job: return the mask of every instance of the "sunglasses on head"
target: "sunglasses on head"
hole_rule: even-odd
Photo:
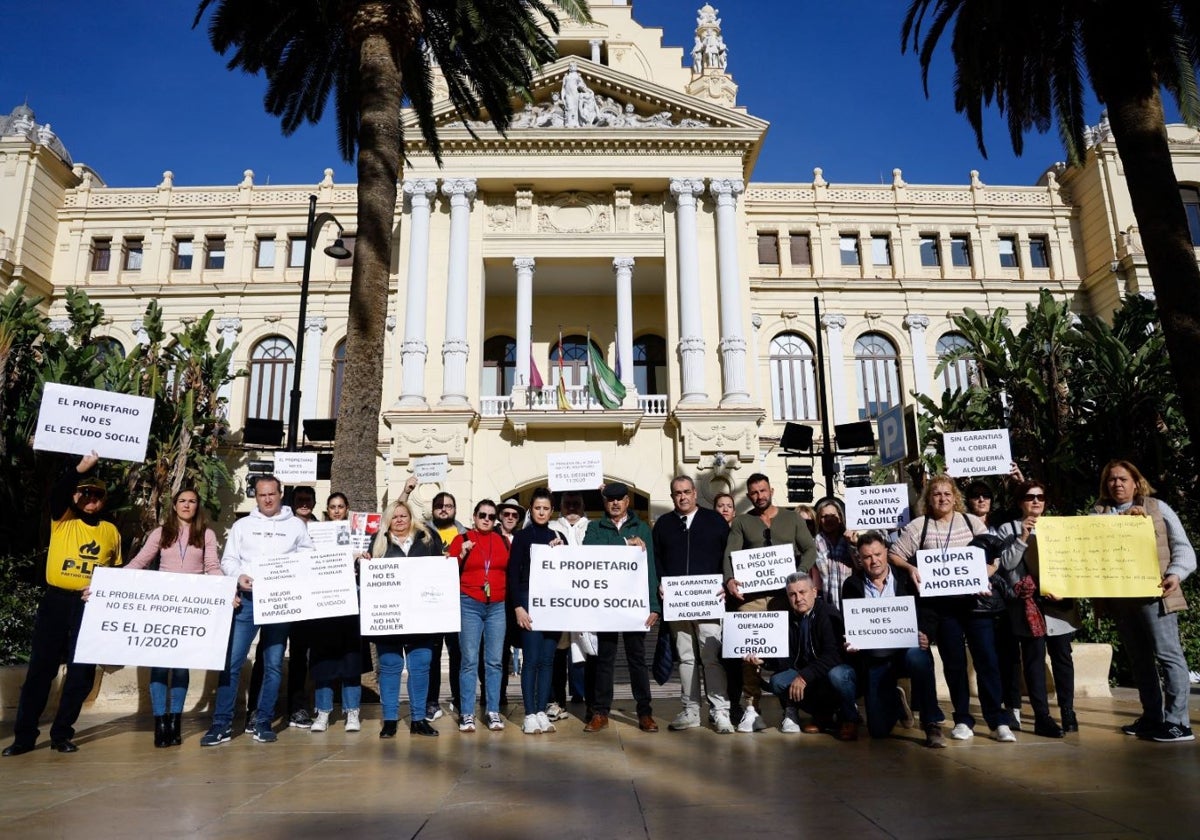
[[[488,521],[496,521],[498,517],[496,513],[492,512],[480,512],[476,514],[476,518]]]
[[[86,487],[78,490],[81,500],[103,500],[106,496],[106,491],[100,488]]]
[[[1041,501],[1045,501],[1045,495],[1038,493],[1028,493],[1022,496],[1022,501],[1026,502]]]

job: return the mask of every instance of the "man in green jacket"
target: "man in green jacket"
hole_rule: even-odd
[[[660,617],[661,609],[653,552],[651,528],[630,509],[631,498],[628,487],[622,483],[609,483],[603,489],[605,516],[589,523],[583,544],[601,546],[636,546],[645,551],[650,612],[645,622],[646,629],[653,627]],[[608,727],[612,701],[618,632],[602,632],[598,635],[598,653],[595,658],[595,685],[590,704],[593,713],[585,727],[585,732],[597,732]],[[633,693],[637,706],[639,728],[646,732],[657,732],[659,728],[652,715],[649,669],[645,657],[645,631],[622,632]]]

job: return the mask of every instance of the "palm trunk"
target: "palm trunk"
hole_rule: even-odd
[[[332,489],[346,493],[353,509],[375,511],[380,502],[377,478],[379,425],[382,402],[383,362],[393,229],[401,157],[400,114],[402,94],[401,73],[387,36],[379,31],[365,35],[360,46],[361,105],[357,164],[358,186],[357,234],[350,290],[345,368],[332,467]]]

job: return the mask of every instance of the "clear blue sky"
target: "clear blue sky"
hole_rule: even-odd
[[[168,168],[179,185],[235,184],[247,168],[255,170],[257,183],[313,184],[320,180],[324,167],[333,167],[339,184],[355,181],[353,167],[339,161],[332,119],[286,138],[261,108],[264,80],[225,70],[223,59],[210,48],[204,31],[190,29],[196,3],[171,0],[127,0],[115,5],[86,0],[43,0],[35,5],[0,0],[0,29],[6,36],[0,55],[0,109],[5,113],[27,99],[39,122],[49,122],[77,161],[92,165],[111,186],[152,186]],[[917,59],[899,51],[899,31],[906,3],[889,0],[733,0],[718,4],[741,106],[772,123],[754,181],[807,181],[820,165],[828,182],[876,183],[890,180],[892,167],[901,167],[909,183],[967,183],[969,169],[979,169],[985,184],[1032,184],[1048,165],[1065,156],[1056,133],[1028,136],[1023,158],[1014,157],[1000,118],[991,113],[986,136],[990,158],[982,159],[965,119],[953,111],[949,51],[940,55],[931,78],[931,100],[923,96]],[[634,18],[646,25],[663,27],[665,44],[691,48],[697,0],[634,0]],[[1087,121],[1097,122],[1100,107],[1092,105]]]

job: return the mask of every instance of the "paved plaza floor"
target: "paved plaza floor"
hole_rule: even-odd
[[[519,707],[510,714],[506,731],[459,734],[448,716],[437,722],[439,738],[412,737],[404,724],[395,740],[379,740],[378,706],[365,706],[363,732],[346,733],[340,718],[326,734],[284,729],[275,744],[259,744],[246,734],[215,748],[198,747],[208,717],[187,715],[183,747],[154,749],[149,717],[86,714],[80,722],[77,754],[51,753],[45,733],[36,752],[0,760],[0,836],[11,838],[238,838],[245,840],[308,838],[504,838],[739,838],[754,834],[785,838],[962,837],[1183,837],[1200,835],[1200,743],[1142,743],[1118,730],[1136,714],[1131,692],[1119,690],[1117,699],[1079,701],[1080,733],[1055,742],[1021,732],[1017,745],[994,743],[981,722],[975,738],[935,752],[922,747],[918,729],[900,729],[891,740],[842,743],[827,735],[784,735],[773,727],[764,733],[719,736],[709,730],[666,731],[679,701],[661,700],[655,710],[663,731],[650,735],[637,730],[631,700],[617,700],[613,726],[599,734],[585,734],[577,717],[561,722],[555,735],[523,736]],[[11,724],[0,727],[5,744],[11,739]],[[767,720],[777,725],[779,712],[772,707]]]

